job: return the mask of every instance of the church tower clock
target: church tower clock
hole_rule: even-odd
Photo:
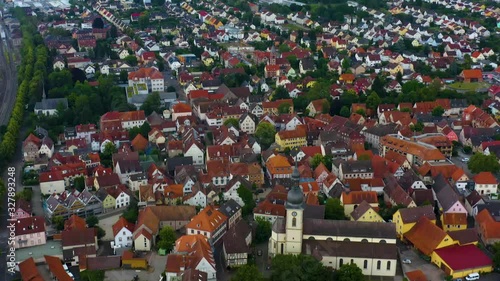
[[[302,190],[299,186],[300,174],[296,166],[292,174],[292,179],[294,180],[294,184],[291,190],[287,193],[286,212],[286,246],[285,248],[286,254],[300,254],[302,251],[303,223],[304,197]]]

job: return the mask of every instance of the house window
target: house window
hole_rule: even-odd
[[[296,227],[296,219],[295,216],[292,220],[292,227]]]
[[[387,265],[386,269],[389,270],[391,269],[391,262],[389,261],[387,261]]]
[[[381,261],[379,261],[381,260],[377,261],[377,270],[380,270],[381,266]]]
[[[339,261],[339,266],[340,268],[343,264],[343,260],[342,257]]]
[[[368,261],[366,260],[364,260],[364,264],[363,268],[366,269],[367,269],[368,265]]]

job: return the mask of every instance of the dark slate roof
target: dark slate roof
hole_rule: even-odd
[[[235,215],[241,208],[241,207],[235,200],[231,199],[229,200],[220,206],[219,211],[221,212],[229,218]]]
[[[44,99],[40,102],[37,102],[34,109],[37,110],[53,110],[57,109],[58,104],[61,103],[63,104],[64,108],[68,108],[68,100],[65,98],[55,98],[53,99]]]
[[[246,237],[251,233],[252,229],[245,220],[240,220],[235,227],[233,227],[227,231],[223,238],[224,246],[226,253],[250,253],[250,247],[246,243]]]
[[[397,124],[391,123],[390,124],[384,125],[380,125],[369,128],[367,128],[364,132],[363,130],[363,134],[370,134],[382,137],[383,136],[390,134],[394,134],[398,132]]]
[[[303,253],[307,255],[311,255],[316,258],[329,257],[365,258],[382,259],[393,260],[397,258],[397,244],[378,243],[358,242],[336,241],[305,240],[304,240],[303,243]]]
[[[191,156],[187,157],[177,157],[169,158],[167,161],[167,165],[168,171],[172,173],[175,169],[178,166],[189,165],[193,165],[193,161]]]
[[[324,205],[306,205],[304,209],[304,214],[303,212],[304,219],[324,219],[325,207]]]
[[[304,235],[338,236],[349,237],[359,237],[382,238],[392,239],[396,236],[395,225],[387,223],[362,222],[316,219],[304,220],[303,231]]]

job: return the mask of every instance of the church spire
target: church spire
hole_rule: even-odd
[[[42,84],[43,90],[42,95],[42,99],[45,100],[46,98],[46,96],[45,85],[43,81]]]
[[[287,195],[287,202],[286,207],[289,208],[302,208],[304,198],[303,197],[303,193],[299,185],[300,183],[300,171],[299,173],[297,162],[295,162],[295,166],[291,176],[293,181],[293,186]]]

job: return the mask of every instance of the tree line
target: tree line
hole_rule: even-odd
[[[22,9],[16,9],[15,14],[21,23],[22,38],[21,57],[21,63],[17,74],[19,83],[16,98],[11,117],[8,124],[4,135],[0,144],[0,163],[2,167],[11,160],[15,152],[20,130],[22,125],[26,101],[40,94],[43,83],[46,73],[48,57],[48,50],[39,40],[35,40],[35,36],[37,32],[34,24],[26,15]]]

